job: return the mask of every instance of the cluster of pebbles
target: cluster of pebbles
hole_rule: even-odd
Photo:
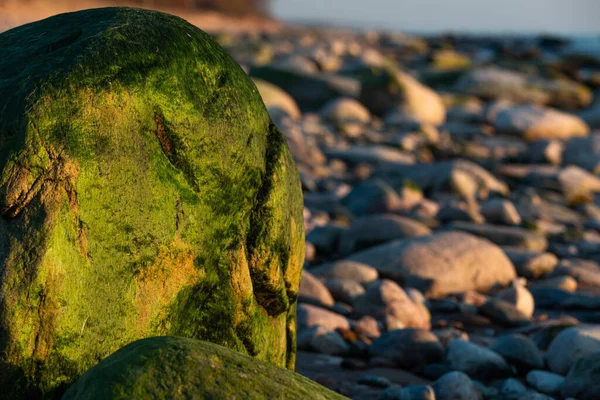
[[[306,256],[298,309],[298,371],[353,399],[445,400],[450,399],[600,399],[600,91],[600,55],[589,52],[566,39],[554,37],[409,36],[397,33],[363,32],[291,26],[272,34],[222,35],[217,38],[254,79],[274,121],[285,134],[301,176],[305,200]]]

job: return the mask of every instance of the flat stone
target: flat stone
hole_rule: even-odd
[[[539,279],[539,278],[549,274],[554,270],[558,263],[558,259],[554,254],[534,251],[511,247],[502,247],[508,257],[514,265],[518,275],[530,279]]]
[[[520,225],[522,220],[518,212],[513,203],[505,199],[495,198],[484,203],[481,207],[481,213],[487,222],[494,224],[516,225]]]
[[[297,314],[298,326],[299,328],[306,327],[311,327],[320,325],[331,331],[338,329],[349,329],[350,325],[348,320],[344,316],[313,305],[300,303],[297,308]]]
[[[513,378],[509,378],[504,381],[501,386],[499,391],[503,398],[510,399],[519,399],[523,395],[528,392],[528,388],[522,383],[517,379]]]
[[[474,224],[466,222],[456,222],[449,225],[449,229],[459,230],[467,232],[487,239],[501,246],[510,246],[540,252],[545,251],[548,245],[546,237],[519,227],[514,227],[498,226],[486,224]]]
[[[515,366],[521,371],[527,371],[533,369],[540,369],[544,367],[544,360],[540,351],[531,339],[523,335],[506,335],[500,337],[489,346],[489,349],[501,355],[506,361]]]
[[[455,400],[459,399],[464,400],[479,400],[480,397],[471,379],[465,373],[458,371],[454,371],[446,374],[441,377],[432,385],[436,395],[436,400]]]
[[[431,233],[430,229],[422,223],[408,218],[395,215],[385,214],[364,217],[353,221],[347,230],[341,235],[339,251],[341,255],[345,256],[357,251],[397,239],[426,235]]]
[[[376,269],[366,264],[353,261],[344,260],[340,260],[329,264],[324,264],[310,269],[310,271],[314,276],[335,279],[347,279],[355,281],[361,284],[367,284],[378,279],[379,275]]]
[[[461,340],[454,340],[448,344],[446,360],[451,368],[465,373],[474,379],[489,380],[509,377],[513,374],[511,368],[499,354],[482,346]]]
[[[427,331],[418,329],[403,329],[401,330],[395,330],[383,333],[378,339],[374,340],[372,344],[369,348],[369,354],[372,356],[381,357],[390,360],[400,367],[405,368],[417,369],[422,368],[431,363],[437,362],[442,360],[444,353],[443,347],[435,335]]]
[[[365,289],[363,285],[353,280],[349,279],[328,279],[323,282],[335,300],[350,304],[354,302],[355,298],[365,293]]]
[[[575,137],[584,137],[588,135],[590,130],[586,123],[579,117],[556,110],[532,105],[520,105],[508,107],[498,112],[493,121],[496,130],[500,132],[518,135],[526,140],[531,141],[543,139],[560,139],[564,140]]]
[[[408,287],[416,287],[428,297],[441,297],[448,294],[474,290],[486,291],[496,285],[506,285],[517,276],[513,266],[500,248],[486,240],[462,232],[443,232],[426,236],[394,241],[354,254],[348,259],[369,265],[377,269],[381,275],[402,282]]]
[[[436,400],[435,392],[433,388],[429,385],[419,385],[415,386],[408,386],[403,388],[400,392],[400,400]]]
[[[511,303],[498,299],[491,298],[479,308],[481,314],[491,318],[502,325],[515,327],[529,324],[531,321],[529,317],[520,311]]]

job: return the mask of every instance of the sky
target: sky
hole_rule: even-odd
[[[279,18],[292,21],[319,21],[364,28],[372,28],[424,33],[446,32],[535,33],[548,33],[578,35],[600,35],[600,0],[272,0],[272,12]]]

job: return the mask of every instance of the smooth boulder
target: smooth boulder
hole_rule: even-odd
[[[448,294],[472,290],[486,291],[495,285],[508,285],[516,276],[515,269],[501,248],[484,239],[462,232],[441,232],[432,235],[393,241],[352,255],[349,260],[361,262],[377,269],[381,275],[403,282],[406,286],[420,289],[427,297],[442,297]]]

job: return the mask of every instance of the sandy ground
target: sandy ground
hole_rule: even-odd
[[[130,5],[125,1],[71,0],[48,0],[44,1],[36,0],[25,1],[21,0],[0,0],[0,32],[10,29],[17,26],[49,17],[56,14],[92,8],[103,7],[114,5],[123,6]],[[177,15],[206,31],[213,32],[245,32],[276,31],[280,28],[280,24],[274,21],[256,18],[233,18],[217,13],[163,8],[162,11]]]

